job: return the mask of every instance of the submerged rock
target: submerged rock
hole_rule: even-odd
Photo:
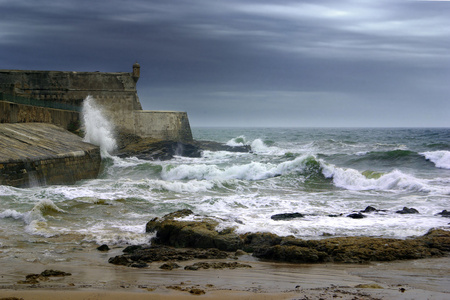
[[[443,210],[443,211],[437,214],[437,215],[441,215],[442,217],[446,217],[450,218],[450,212],[446,210]]]
[[[112,264],[130,266],[132,267],[141,266],[157,261],[162,261],[166,262],[173,261],[183,261],[195,259],[223,259],[231,257],[231,254],[214,248],[208,249],[182,249],[158,245],[137,248],[133,251],[130,251],[120,255],[110,258],[108,262]],[[166,268],[170,268],[170,263],[164,267]],[[175,267],[172,263],[172,268]]]
[[[271,218],[273,220],[291,220],[296,218],[300,218],[304,217],[304,215],[300,213],[296,212],[297,213],[285,213],[272,215]]]
[[[217,142],[207,141],[195,141],[185,142],[160,140],[152,138],[143,138],[128,134],[129,135],[122,134],[118,139],[119,148],[117,156],[122,157],[128,157],[132,156],[146,160],[170,160],[175,156],[196,157],[200,157],[203,150],[218,151],[241,152],[251,152],[251,147],[247,145],[241,146],[229,146]]]
[[[416,214],[420,213],[414,208],[403,207],[403,209],[401,210],[396,211],[396,213],[403,214]]]
[[[20,281],[17,283],[22,284],[37,284],[41,281],[46,281],[51,277],[60,277],[71,276],[71,273],[69,273],[61,271],[49,269],[44,271],[39,274],[32,274],[26,275],[26,279],[24,281]]]
[[[102,252],[109,251],[110,249],[108,245],[104,244],[102,245],[98,247],[97,246],[97,250],[102,251]]]
[[[169,262],[164,264],[159,267],[161,269],[168,270],[172,270],[177,268],[181,268],[178,264],[173,262]]]
[[[251,268],[251,266],[247,264],[244,264],[236,262],[214,262],[210,263],[206,262],[198,262],[191,265],[189,265],[184,268],[185,270],[189,270],[210,269],[227,269],[246,268]]]
[[[366,217],[365,215],[360,212],[356,213],[354,213],[347,215],[347,217],[355,219],[361,219]]]

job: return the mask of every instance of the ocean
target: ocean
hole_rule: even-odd
[[[70,260],[71,250],[84,245],[91,247],[104,244],[115,247],[137,244],[148,243],[153,235],[145,233],[145,224],[152,219],[180,209],[191,209],[197,216],[189,218],[213,217],[219,221],[219,228],[234,227],[237,233],[256,232],[269,232],[283,236],[291,235],[305,239],[319,239],[331,236],[368,236],[402,238],[424,235],[431,228],[449,228],[449,219],[436,214],[450,209],[450,128],[415,128],[193,128],[194,139],[216,141],[231,145],[250,145],[252,151],[248,153],[204,151],[200,158],[177,157],[168,161],[146,161],[131,157],[121,158],[104,153],[101,175],[96,179],[81,181],[73,185],[38,186],[23,189],[0,185],[0,260],[18,256],[27,261],[44,260],[47,255],[53,259]],[[304,217],[288,220],[273,220],[271,216],[284,213],[300,213]],[[365,218],[357,219],[347,217],[350,213],[363,211],[369,205],[379,211],[364,214]],[[418,214],[398,214],[404,207],[415,208]]]

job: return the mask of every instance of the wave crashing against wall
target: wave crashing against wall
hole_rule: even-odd
[[[102,155],[107,155],[113,153],[117,149],[117,145],[114,134],[114,127],[113,123],[108,120],[104,115],[100,106],[98,106],[94,98],[90,95],[85,98],[83,102],[82,111],[82,118],[85,134],[84,141],[98,146],[101,148]]]

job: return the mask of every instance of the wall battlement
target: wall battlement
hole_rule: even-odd
[[[79,121],[79,113],[73,110],[69,113],[62,113],[56,107],[50,107],[49,103],[58,103],[67,107],[81,108],[84,99],[89,95],[95,98],[97,104],[101,106],[109,119],[113,122],[120,133],[129,133],[144,137],[151,137],[159,139],[187,141],[192,140],[192,134],[186,112],[151,112],[143,111],[136,89],[136,84],[140,76],[140,65],[135,62],[131,72],[87,72],[53,71],[11,70],[0,70],[0,123],[42,122],[51,123],[67,128],[70,124]],[[22,99],[29,99],[31,103],[24,103]],[[63,111],[71,110],[62,108]]]

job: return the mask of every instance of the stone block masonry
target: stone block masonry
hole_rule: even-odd
[[[71,129],[79,125],[80,120],[78,112],[72,111],[27,105],[2,101],[0,100],[0,123],[20,123],[37,122],[54,124],[65,129]]]
[[[177,141],[192,141],[192,134],[186,112],[143,111],[137,94],[136,85],[140,75],[140,65],[135,63],[131,72],[87,72],[53,71],[0,70],[0,123],[31,122],[43,122],[55,124],[68,130],[70,124],[79,124],[80,116],[79,112],[85,98],[90,95],[102,109],[104,114],[114,125],[119,134],[131,134],[146,138],[150,137],[155,139]]]
[[[99,147],[83,142],[81,138],[61,128],[51,124],[37,123],[24,123],[22,124],[3,124],[0,128],[0,185],[9,185],[19,187],[26,187],[38,185],[57,184],[70,184],[82,179],[97,178],[100,168],[101,159]]]
[[[193,141],[192,134],[187,114],[186,112],[162,111],[134,111],[135,130],[135,134],[142,137],[156,137],[162,140],[169,140],[187,142]],[[151,124],[151,126],[147,125]]]

